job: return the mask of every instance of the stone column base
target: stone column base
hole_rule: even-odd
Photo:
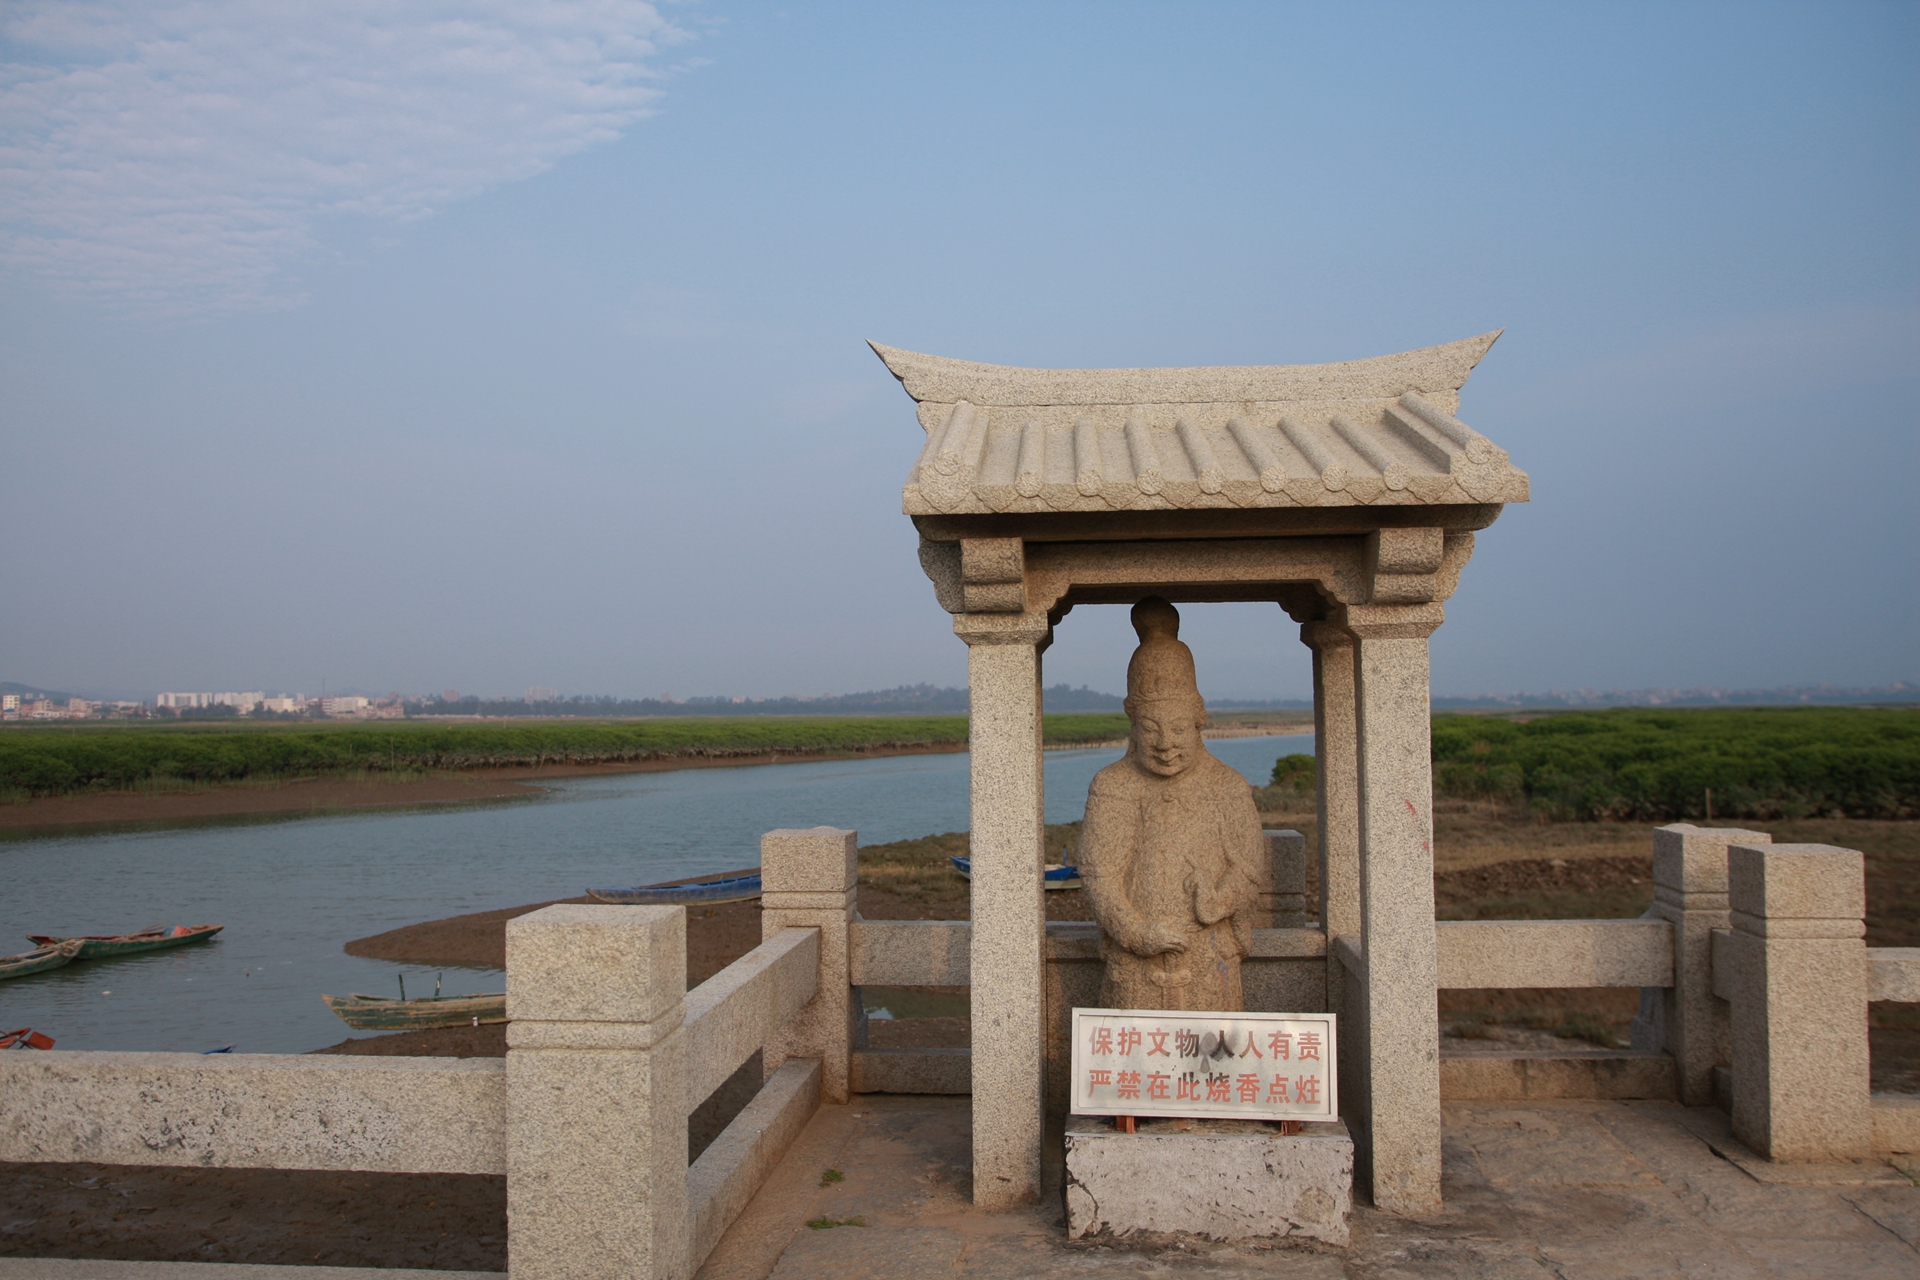
[[[1138,1232],[1180,1232],[1221,1240],[1299,1236],[1347,1245],[1354,1146],[1344,1122],[1304,1122],[1302,1134],[1284,1136],[1266,1122],[1237,1120],[1140,1120],[1136,1134],[1119,1134],[1105,1117],[1069,1116],[1065,1136],[1065,1192],[1069,1238],[1107,1234],[1123,1237]]]

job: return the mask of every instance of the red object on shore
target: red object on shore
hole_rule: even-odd
[[[7,1033],[0,1033],[0,1050],[17,1047],[44,1050],[52,1049],[55,1043],[53,1038],[34,1031],[30,1028],[23,1028]]]

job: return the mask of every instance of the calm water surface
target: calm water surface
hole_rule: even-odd
[[[141,957],[76,963],[61,970],[0,983],[0,1031],[28,1025],[57,1038],[59,1048],[198,1051],[234,1043],[240,1052],[301,1052],[339,1041],[351,1033],[319,1000],[320,993],[396,994],[403,974],[409,995],[428,995],[441,972],[447,995],[504,989],[498,970],[414,970],[344,955],[343,942],[413,922],[581,894],[586,888],[643,884],[758,864],[759,835],[776,827],[852,826],[866,845],[966,828],[968,756],[953,754],[555,779],[540,799],[282,820],[215,823],[164,830],[0,840],[0,954],[26,949],[25,934],[119,933],[157,924],[224,923],[227,929],[212,942]],[[1113,748],[1046,753],[1047,821],[1078,820],[1092,774],[1121,755]],[[1260,784],[1280,754],[1313,751],[1310,735],[1212,740],[1213,753]]]

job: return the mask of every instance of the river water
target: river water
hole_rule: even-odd
[[[866,845],[966,828],[968,756],[945,754],[585,777],[544,782],[541,797],[490,803],[280,819],[227,820],[109,834],[0,839],[0,954],[26,949],[25,934],[113,934],[155,925],[223,923],[226,930],[210,942],[144,956],[88,962],[0,983],[0,1032],[27,1025],[55,1037],[60,1049],[201,1051],[233,1043],[239,1052],[302,1052],[336,1042],[351,1033],[319,1000],[320,993],[397,994],[400,976],[409,995],[428,995],[442,973],[446,995],[503,990],[498,970],[421,970],[345,955],[343,942],[422,920],[578,895],[588,888],[651,883],[758,864],[758,837],[771,828],[825,825],[855,828]],[[1120,756],[1118,747],[1046,753],[1047,821],[1078,820],[1092,774]],[[1278,755],[1312,751],[1311,735],[1213,739],[1208,748],[1257,783],[1265,782]]]

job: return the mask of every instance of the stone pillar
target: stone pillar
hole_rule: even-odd
[[[681,907],[555,905],[507,923],[508,1051],[506,1059],[509,1274],[513,1280],[671,1280],[689,1275],[684,1001],[685,983],[685,914]]]
[[[1864,1158],[1871,1154],[1872,1136],[1867,1025],[1868,959],[1864,942],[1864,867],[1861,853],[1817,844],[1731,845],[1728,853],[1732,929],[1722,954],[1730,970],[1720,984],[1731,996],[1732,1126],[1736,1137],[1767,1159],[1784,1162],[1825,1162]]]
[[[1732,842],[1751,845],[1771,843],[1771,835],[1731,828],[1711,829],[1678,822],[1654,830],[1653,876],[1656,899],[1644,918],[1666,920],[1672,925],[1674,944],[1674,987],[1642,989],[1640,1014],[1632,1020],[1633,1047],[1638,1050],[1663,1051],[1674,1057],[1681,1102],[1692,1107],[1714,1103],[1713,1069],[1729,1062],[1728,1005],[1712,993],[1711,952],[1712,930],[1729,928],[1727,849]]]
[[[1441,1130],[1438,1059],[1437,972],[1433,877],[1428,637],[1445,618],[1441,604],[1348,606],[1343,622],[1354,638],[1359,773],[1360,887],[1365,1032],[1368,1165],[1376,1207],[1397,1212],[1432,1212],[1441,1205]]]
[[[763,1051],[763,1073],[768,1078],[790,1057],[812,1057],[821,1060],[821,1101],[845,1104],[849,1099],[850,1051],[863,1041],[865,1011],[857,990],[850,986],[849,924],[857,918],[857,832],[823,826],[810,829],[781,829],[764,834],[761,843],[763,942],[787,928],[820,928],[820,969],[816,995],[791,1022],[769,1037]]]
[[[1343,629],[1327,622],[1310,622],[1302,625],[1302,640],[1312,649],[1315,714],[1316,796],[1318,825],[1319,919],[1329,938],[1359,934],[1361,923],[1360,898],[1357,737],[1353,637]]]
[[[974,1202],[982,1208],[999,1209],[1033,1201],[1040,1195],[1043,1097],[1043,973],[1044,913],[1042,879],[1044,833],[1040,648],[1047,638],[1045,628],[969,627],[974,618],[956,618],[956,630],[969,644],[970,730],[972,1097]]]
[[[1335,1014],[1338,1037],[1337,1065],[1342,1109],[1363,1146],[1368,1115],[1363,975],[1348,972],[1333,941],[1345,936],[1356,951],[1361,947],[1360,842],[1354,639],[1345,629],[1327,621],[1308,621],[1301,626],[1301,638],[1313,653],[1319,920],[1329,941],[1326,969],[1326,1009]]]

